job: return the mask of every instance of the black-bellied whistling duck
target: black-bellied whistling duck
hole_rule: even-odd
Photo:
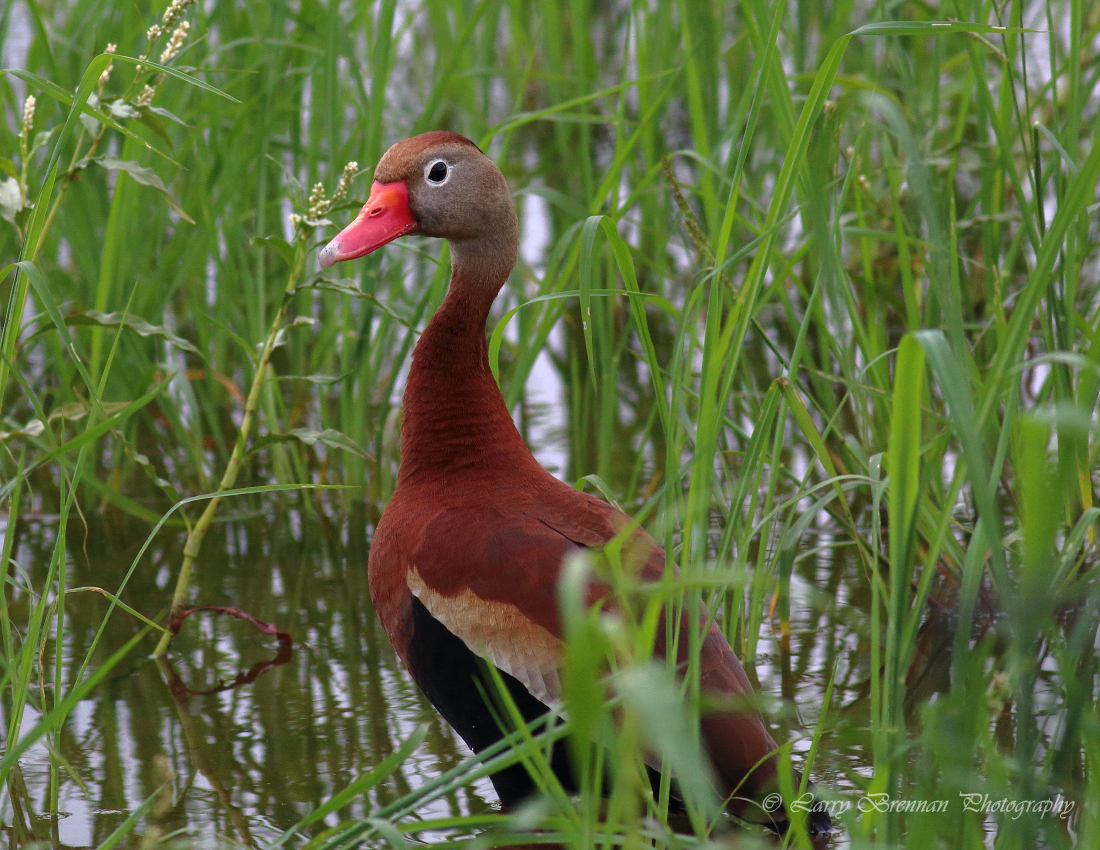
[[[399,237],[417,233],[449,240],[452,266],[449,291],[416,346],[404,396],[400,467],[396,491],[377,526],[369,554],[369,586],[376,611],[394,647],[427,697],[474,751],[481,752],[504,734],[483,696],[494,688],[485,664],[495,665],[522,714],[530,721],[561,701],[562,628],[555,589],[565,557],[579,549],[603,547],[630,524],[628,518],[615,508],[554,478],[536,462],[513,422],[489,366],[485,333],[489,309],[516,262],[519,239],[517,217],[507,185],[500,171],[469,139],[437,130],[395,144],[378,163],[369,199],[356,219],[319,253],[322,267],[364,255]],[[701,735],[732,813],[782,829],[787,817],[781,806],[768,812],[756,803],[776,789],[776,745],[755,708],[744,705],[704,715]],[[752,700],[751,683],[720,629],[711,623],[701,644],[701,692],[743,702]],[[644,580],[656,580],[665,568],[665,554],[644,531],[633,531],[629,546]],[[510,807],[535,791],[535,785],[520,764],[491,776],[502,803]],[[572,783],[564,749],[559,746],[552,765],[567,788]],[[820,811],[809,818],[811,831],[826,831],[829,817]],[[679,663],[686,664],[688,639],[677,640]],[[656,650],[662,653],[666,639],[661,633]],[[684,613],[680,628],[693,627]]]

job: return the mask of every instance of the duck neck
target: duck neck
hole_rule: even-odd
[[[460,261],[461,255],[455,251],[451,282],[445,301],[429,322],[415,348],[403,401],[402,452],[399,483],[437,484],[461,470],[464,476],[498,476],[500,468],[535,462],[514,423],[490,369],[485,334],[488,311],[510,268],[469,270]]]

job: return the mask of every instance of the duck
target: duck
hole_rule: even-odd
[[[507,182],[493,161],[470,139],[450,131],[431,131],[395,143],[377,163],[368,199],[355,219],[318,252],[321,267],[362,257],[397,239],[418,234],[448,241],[452,270],[447,293],[415,345],[403,399],[397,486],[374,531],[368,558],[368,584],[376,614],[396,652],[430,702],[475,753],[481,753],[507,734],[487,697],[501,680],[525,721],[532,722],[562,707],[563,618],[558,605],[558,585],[566,563],[581,552],[597,552],[622,535],[641,582],[657,582],[667,568],[663,549],[621,510],[554,477],[537,462],[516,426],[490,368],[485,326],[493,303],[517,262],[519,223]],[[700,630],[698,669],[700,694],[716,707],[701,714],[700,738],[729,813],[783,833],[790,819],[778,795],[778,749],[757,708],[752,684],[721,629],[702,605],[691,615],[682,611],[675,636],[659,629],[654,654],[676,645],[676,668],[687,670],[688,629]],[[520,763],[489,775],[502,806],[511,810],[536,793],[536,783]],[[558,741],[550,765],[566,790],[576,790],[566,746]],[[825,811],[812,811],[806,822],[811,833],[822,834],[831,828]],[[606,587],[590,578],[589,602],[611,606]]]

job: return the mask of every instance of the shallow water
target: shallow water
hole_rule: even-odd
[[[239,620],[210,612],[192,615],[173,644],[166,667],[148,660],[155,638],[147,638],[72,713],[56,736],[29,749],[0,797],[0,828],[11,847],[38,840],[56,847],[97,846],[146,804],[126,847],[181,833],[188,846],[265,845],[380,763],[423,724],[427,739],[396,773],[314,826],[294,834],[288,846],[299,846],[346,819],[362,819],[465,759],[469,754],[410,681],[375,619],[367,592],[365,564],[375,507],[350,515],[334,501],[320,500],[322,516],[302,497],[269,495],[224,505],[219,522],[205,541],[192,596],[196,604],[239,608],[292,636],[290,659],[274,667],[280,643]],[[835,685],[813,779],[851,803],[871,771],[868,575],[841,550],[827,527],[806,533],[792,588],[790,649],[779,643],[779,622],[768,614],[748,666],[774,704],[769,712],[778,741],[795,740],[794,751],[803,752],[821,713],[828,680]],[[142,628],[138,619],[118,608],[107,617],[109,599],[78,587],[122,588],[122,602],[162,623],[183,548],[183,529],[166,528],[135,563],[150,526],[97,513],[89,498],[86,527],[75,521],[68,530],[64,639],[60,662],[45,657],[41,667],[70,687],[87,659],[89,674]],[[36,600],[27,589],[50,586],[46,579],[58,524],[49,505],[24,511],[18,528],[0,531],[16,534],[14,583],[6,594],[13,624],[25,623]],[[590,473],[596,466],[553,438],[568,429],[568,409],[557,372],[543,356],[529,385],[548,388],[528,398],[528,407],[541,407],[528,430],[536,457],[562,475],[571,465]],[[944,692],[948,623],[931,623],[921,643],[925,664],[907,684],[914,704]],[[524,221],[523,257],[536,271],[548,244],[548,206],[536,192],[520,195]],[[492,810],[496,801],[491,785],[483,780],[419,809],[423,819]],[[17,21],[3,47],[4,65],[23,67],[30,24]],[[783,372],[759,341],[749,361],[762,364],[759,388]],[[1045,736],[1054,737],[1062,715],[1052,699],[1040,721]],[[0,687],[0,731],[12,724],[8,692]],[[27,733],[40,716],[28,710],[16,731]],[[787,458],[789,468],[803,468],[813,460],[804,455]],[[631,394],[647,386],[644,374],[623,387]],[[255,679],[233,686],[234,679],[263,666]],[[565,347],[558,329],[549,344],[560,353]],[[158,517],[168,506],[151,501],[150,511]],[[210,300],[216,293],[211,259]],[[41,684],[48,704],[53,685]],[[1029,43],[1045,51],[1041,37]]]
[[[216,526],[205,542],[192,599],[198,604],[236,607],[291,634],[294,648],[287,663],[265,668],[253,681],[233,687],[234,678],[277,657],[280,643],[241,619],[199,611],[186,620],[163,666],[147,658],[155,643],[149,638],[110,672],[107,682],[76,707],[54,744],[65,766],[58,776],[60,817],[49,817],[51,777],[49,751],[41,742],[21,758],[21,777],[5,793],[0,814],[9,843],[17,846],[38,838],[60,848],[97,845],[146,801],[153,801],[129,841],[167,836],[179,831],[209,847],[230,839],[250,846],[269,843],[385,758],[422,723],[428,727],[426,740],[396,774],[289,842],[293,846],[346,819],[364,817],[458,763],[469,754],[418,691],[395,656],[373,613],[366,584],[366,518],[357,515],[339,533],[312,511],[285,507]],[[861,618],[852,615],[849,593],[823,594],[796,579],[793,592],[794,631],[790,655],[778,652],[769,628],[759,643],[756,669],[764,692],[776,698],[779,741],[816,723],[828,669],[838,666],[838,687],[849,687],[850,720],[861,717],[859,683],[868,675],[860,663]],[[71,565],[68,588],[96,585],[111,590],[119,587],[145,538],[140,523],[111,523],[92,517],[83,548],[87,557]],[[154,618],[166,609],[183,540],[181,530],[163,531],[137,565],[120,598],[127,604]],[[64,680],[72,682],[107,611],[110,601],[98,594],[70,592],[65,611]],[[842,734],[827,734],[815,778],[820,782],[847,785],[852,771],[863,772],[870,755]],[[483,779],[418,811],[424,819],[491,810],[497,803],[490,783]],[[16,551],[18,563],[47,565],[51,521],[21,523]],[[116,608],[92,654],[92,668],[141,629],[136,618]],[[14,609],[29,604],[25,592],[12,597]],[[28,712],[22,727],[29,730],[38,717]],[[0,723],[10,722],[6,704]]]

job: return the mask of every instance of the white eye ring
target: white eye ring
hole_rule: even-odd
[[[434,186],[439,186],[443,185],[449,180],[451,173],[451,166],[444,159],[435,159],[425,166],[424,174],[426,182]],[[443,173],[441,177],[438,177],[439,166],[443,166]],[[434,171],[438,175],[434,177],[432,177]]]

